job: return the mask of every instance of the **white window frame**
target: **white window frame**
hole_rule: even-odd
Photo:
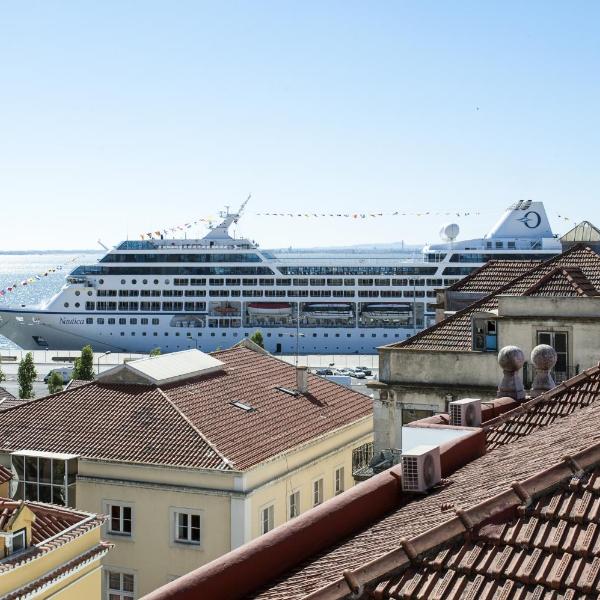
[[[205,535],[205,517],[203,509],[177,506],[172,506],[169,508],[170,536],[169,543],[171,547],[184,548],[192,550],[204,550],[203,546]],[[178,539],[178,515],[182,513],[188,514],[190,516],[198,516],[200,520],[200,539],[199,543],[191,540],[187,541]],[[187,529],[191,531],[191,524]]]
[[[173,539],[174,543],[195,546],[200,546],[202,543],[202,516],[200,511],[196,510],[175,510],[173,514]],[[187,525],[185,526],[187,534],[186,538],[179,537],[180,522],[179,524],[180,516],[186,516],[188,519]],[[198,522],[199,538],[197,541],[192,539],[191,534],[193,528],[192,521],[192,517],[198,517]]]
[[[104,575],[105,596],[106,600],[134,600],[137,596],[137,574],[131,571],[117,567],[105,566],[104,569],[105,577]],[[123,587],[124,576],[131,576],[133,579],[133,591],[124,591]],[[119,575],[119,585],[120,589],[112,588],[110,586],[110,575],[111,573]]]
[[[274,503],[271,503],[262,507],[261,508],[259,513],[260,521],[259,519],[260,531],[261,535],[263,535],[274,529],[275,523]],[[267,513],[267,527],[265,530],[265,513]]]
[[[288,518],[293,519],[301,514],[300,505],[300,490],[293,490],[288,496]],[[294,506],[295,510],[295,514],[292,514],[292,498],[295,498]]]
[[[336,467],[334,471],[334,495],[339,495],[345,491],[345,465],[341,465]]]
[[[133,504],[126,502],[121,502],[118,500],[105,500],[105,511],[108,516],[108,519],[106,523],[106,533],[109,535],[115,535],[120,537],[129,538],[133,538],[133,523],[134,515]],[[124,512],[127,507],[131,512],[131,531],[123,531],[123,524],[125,520]],[[112,524],[113,518],[112,513],[113,507],[119,509],[119,529],[113,529]]]
[[[325,478],[321,477],[316,479],[312,482],[312,502],[313,508],[323,503],[324,499],[324,479]],[[318,501],[317,496],[316,492],[318,492]]]
[[[108,518],[106,524],[106,535],[118,537],[119,539],[130,540],[134,539],[135,525],[135,516],[134,503],[126,502],[118,500],[107,499],[103,501],[104,507],[104,513],[108,515]],[[123,509],[129,508],[131,512],[131,532],[124,532],[122,529],[124,519],[123,514]],[[112,508],[117,507],[120,509],[119,522],[121,530],[112,530]]]

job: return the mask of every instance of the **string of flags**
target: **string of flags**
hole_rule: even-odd
[[[418,211],[371,212],[323,213],[264,212],[250,213],[256,216],[268,217],[301,218],[309,219],[320,218],[365,219],[396,217],[416,217],[441,216],[452,218],[463,218],[468,217],[479,216],[483,213],[479,211],[468,211],[461,210],[457,211]],[[189,230],[194,226],[203,224],[210,225],[217,220],[215,217],[210,216],[208,217],[202,217],[192,221],[171,227],[157,230],[140,234],[140,239],[157,239]],[[568,222],[577,223],[578,221],[563,215],[557,215],[558,218]]]
[[[75,257],[67,261],[66,261],[64,265],[59,265],[48,269],[43,272],[27,278],[19,282],[17,282],[9,286],[4,289],[0,289],[0,297],[4,297],[9,293],[16,291],[17,288],[23,287],[31,285],[53,273],[59,272],[67,265],[76,261],[79,257]]]
[[[203,224],[211,224],[215,219],[212,217],[203,217],[193,221],[172,227],[157,230],[152,232],[148,232],[140,234],[140,239],[149,239],[160,238],[169,234],[178,233],[181,231],[185,231],[196,225]]]

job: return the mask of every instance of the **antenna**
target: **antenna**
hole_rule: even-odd
[[[108,251],[109,249],[108,247],[104,245],[100,239],[98,239],[97,242],[104,250]]]

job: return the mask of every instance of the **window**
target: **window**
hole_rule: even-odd
[[[127,505],[108,503],[107,510],[110,516],[108,527],[108,533],[125,536],[132,536],[132,507]]]
[[[289,495],[289,518],[291,519],[297,517],[300,513],[300,491],[296,491]]]
[[[181,543],[200,545],[201,537],[201,520],[200,513],[196,512],[182,511],[176,511],[174,514],[174,542]]]
[[[568,332],[551,332],[537,331],[537,343],[550,345],[554,348],[557,354],[557,361],[554,370],[555,379],[559,382],[569,378],[571,376],[569,372],[568,349]]]
[[[266,507],[261,510],[261,532],[263,535],[274,528],[274,505],[269,505],[271,506]]]
[[[9,554],[13,554],[25,549],[26,547],[26,529],[21,529],[13,533],[10,539],[11,547]]]
[[[135,583],[133,574],[119,572],[111,570],[106,570],[107,582],[108,600],[133,600]]]
[[[11,456],[13,469],[17,476],[17,486],[14,496],[15,500],[31,500],[70,506],[75,506],[75,484],[77,472],[77,459],[68,455],[55,455],[54,457],[30,455],[22,453],[16,453]]]
[[[335,470],[334,485],[334,494],[337,495],[344,491],[344,467],[340,467]]]
[[[495,352],[497,349],[497,324],[495,320],[485,319],[474,319],[473,324],[473,350],[485,352]]]
[[[313,506],[317,506],[323,502],[323,480],[322,478],[313,482]]]

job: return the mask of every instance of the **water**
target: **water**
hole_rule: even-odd
[[[35,305],[47,300],[60,291],[65,282],[65,278],[74,267],[81,264],[94,264],[103,254],[73,254],[34,254],[12,255],[0,255],[0,290],[5,290],[5,294],[0,297],[0,307],[9,307],[25,305]],[[0,349],[17,348],[14,344],[0,335]],[[23,281],[38,275],[42,278],[24,286],[19,285]],[[19,284],[14,291],[7,293],[6,289],[16,283]],[[58,269],[50,274],[49,269]]]

